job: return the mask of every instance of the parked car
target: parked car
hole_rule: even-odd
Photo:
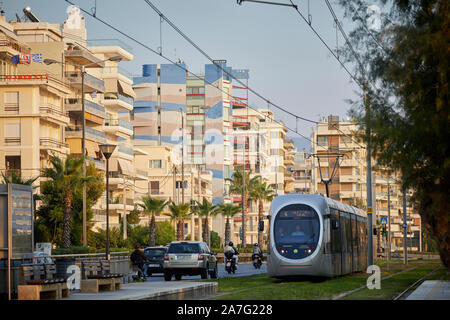
[[[201,275],[201,279],[207,279],[208,275],[212,278],[217,278],[218,274],[216,252],[211,252],[209,248],[205,242],[195,241],[175,241],[170,244],[168,250],[164,258],[164,279],[169,282],[174,274],[176,280],[181,280],[183,275]]]
[[[147,272],[147,276],[150,276],[155,273],[164,273],[163,264],[164,266],[164,257],[168,249],[168,247],[147,247],[149,248],[145,248],[144,253],[149,261],[147,264],[148,267]]]

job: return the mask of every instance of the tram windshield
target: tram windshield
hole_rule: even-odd
[[[275,246],[279,254],[290,259],[302,259],[312,254],[317,247],[320,232],[319,223],[319,217],[316,211],[308,205],[302,204],[292,204],[281,209],[275,218],[274,225],[274,234]]]

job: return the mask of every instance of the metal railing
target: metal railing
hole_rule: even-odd
[[[25,46],[21,45],[15,41],[3,38],[1,39],[0,40],[0,47],[2,46],[9,47],[21,53],[25,53],[28,54],[32,51]]]
[[[85,84],[93,84],[97,87],[102,88],[104,88],[104,81],[94,76],[87,73],[85,73],[84,78]],[[65,77],[70,80],[68,81],[75,82],[80,82],[81,84],[81,72],[79,71],[65,71]]]
[[[124,154],[132,155],[133,157],[134,153],[133,149],[123,145],[119,145],[119,149],[118,147],[119,152],[126,153]]]
[[[148,172],[144,170],[136,169],[135,168],[135,172],[138,176],[139,175],[147,177],[148,176]]]
[[[123,95],[116,93],[112,96],[106,96],[105,95],[104,100],[120,100],[128,104],[133,105],[134,101],[134,99],[130,97],[127,97]]]
[[[129,122],[121,119],[105,119],[104,124],[104,126],[119,126],[130,130],[133,131],[133,127],[132,123]]]
[[[68,112],[64,112],[62,109],[55,105],[51,104],[47,104],[47,106],[41,106],[40,108],[40,112],[41,114],[44,113],[56,115],[66,117],[68,117]]]
[[[50,137],[43,137],[45,138],[40,138],[40,145],[44,147],[49,147],[64,148],[68,148],[68,144]]]
[[[126,77],[127,78],[132,78],[132,74],[124,68],[117,66],[113,67],[106,67],[102,69],[103,74],[115,74],[117,73],[122,75]]]
[[[100,105],[89,100],[84,99],[85,107],[88,107],[93,108],[99,111],[104,113],[105,112],[105,108]],[[65,104],[72,105],[80,105],[80,107],[82,103],[82,99],[80,98],[66,98],[65,100]]]
[[[18,103],[5,103],[4,106],[4,112],[8,114],[18,114],[19,112],[19,107]]]
[[[16,145],[20,145],[21,143],[21,138],[19,137],[5,137],[4,140],[5,144]]]

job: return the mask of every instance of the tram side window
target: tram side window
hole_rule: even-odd
[[[357,223],[356,215],[353,214],[351,215],[352,219],[352,233],[353,243],[354,251],[357,250],[358,244],[358,240]]]
[[[341,251],[341,239],[340,232],[341,232],[340,228],[335,229],[331,226],[333,226],[333,221],[335,221],[339,224],[339,214],[338,210],[331,208],[330,209],[330,215],[331,213],[330,222],[330,229],[331,237],[330,235],[331,241],[331,252],[334,253],[340,253]]]
[[[339,211],[340,217],[340,226],[341,244],[341,248],[342,252],[346,252],[347,250],[347,240],[346,236],[347,230],[346,220],[349,220],[345,218],[345,213],[341,211]]]
[[[352,249],[352,236],[351,232],[352,232],[351,228],[351,224],[350,215],[347,213],[343,214],[347,217],[345,217],[346,235],[346,251],[350,253],[351,253]]]

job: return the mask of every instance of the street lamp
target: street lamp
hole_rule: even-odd
[[[106,159],[106,257],[108,261],[110,260],[109,243],[109,159],[114,151],[116,147],[116,145],[108,144],[103,144],[98,146]]]
[[[123,59],[119,56],[114,56],[107,59],[96,62],[83,65],[71,64],[72,63],[63,62],[52,59],[44,59],[44,64],[48,65],[56,63],[63,64],[68,64],[81,69],[81,83],[82,117],[82,157],[85,158],[85,152],[86,148],[85,143],[85,124],[86,126],[85,117],[84,89],[85,67],[94,65],[100,62],[110,61],[119,62]],[[84,181],[83,186],[83,246],[87,246],[87,226],[86,203],[86,184]],[[86,162],[84,159],[83,164],[83,177],[86,178]]]

